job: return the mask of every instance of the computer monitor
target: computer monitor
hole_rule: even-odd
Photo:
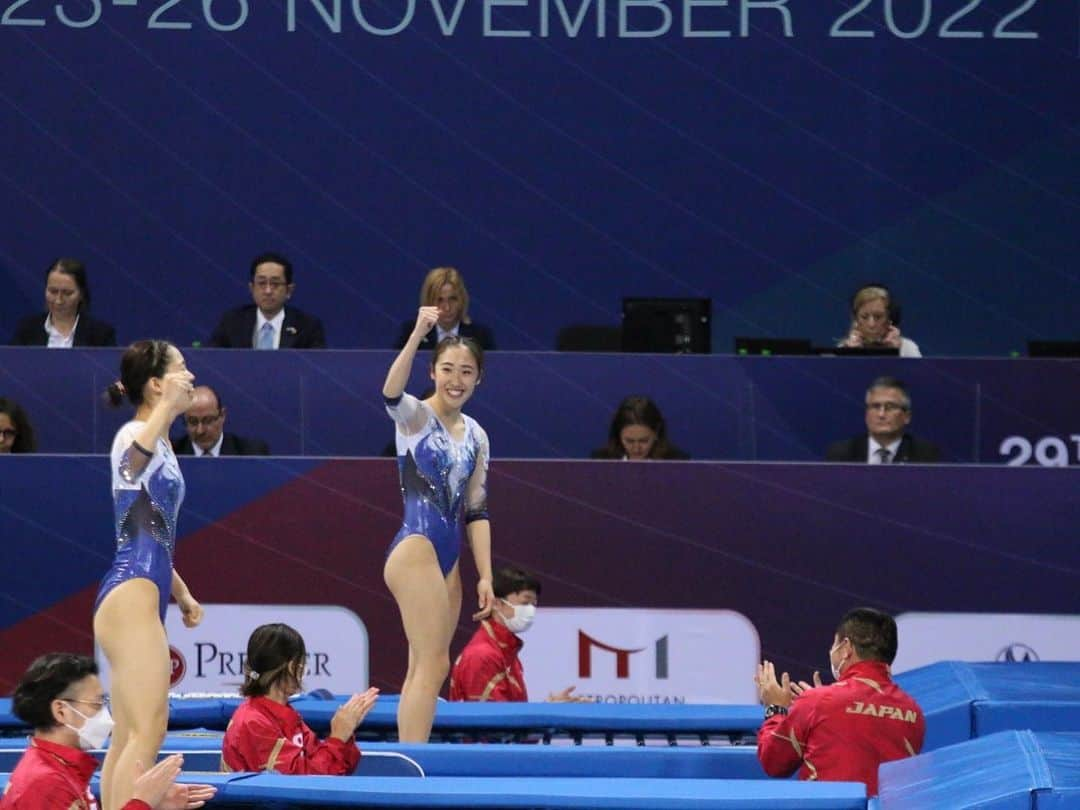
[[[665,298],[623,298],[622,348],[624,352],[677,353],[699,353],[706,354],[711,352],[711,299]]]
[[[1080,358],[1080,340],[1028,340],[1028,357]]]
[[[812,353],[812,344],[810,339],[806,338],[741,337],[736,337],[734,343],[736,355],[759,355],[763,356],[778,355],[808,355]]]

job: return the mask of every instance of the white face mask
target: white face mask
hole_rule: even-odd
[[[838,644],[831,648],[829,654],[830,664],[830,668],[834,681],[839,680],[841,673],[839,665],[832,662],[832,655],[839,647],[843,643],[842,639]]]
[[[75,709],[69,702],[69,707],[86,720],[81,728],[76,728],[68,724],[63,724],[78,734],[80,749],[85,750],[100,749],[108,739],[113,729],[114,722],[107,706],[103,706],[99,712],[89,717]]]
[[[505,626],[513,633],[518,634],[526,632],[531,626],[535,618],[536,606],[531,604],[524,604],[514,605],[503,598],[503,602],[513,608],[514,614],[512,617],[503,619]]]

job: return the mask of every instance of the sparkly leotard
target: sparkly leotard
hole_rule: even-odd
[[[387,555],[408,535],[422,535],[433,544],[443,575],[448,574],[458,559],[465,523],[488,519],[486,503],[486,478],[489,448],[487,435],[476,421],[464,414],[465,432],[462,441],[456,441],[442,424],[429,406],[406,393],[399,398],[386,400],[388,412],[396,423],[396,443],[401,486],[405,508],[404,521],[388,550]]]
[[[133,474],[132,462],[142,454],[132,444],[145,423],[132,420],[116,433],[111,452],[112,481],[117,549],[112,566],[103,579],[95,603],[95,611],[107,594],[118,585],[132,578],[145,578],[155,582],[159,591],[159,611],[163,622],[171,591],[172,567],[178,511],[185,492],[185,483],[176,458],[168,442],[159,437],[153,454],[140,475]]]

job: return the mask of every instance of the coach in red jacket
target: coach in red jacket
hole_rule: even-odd
[[[493,586],[496,603],[489,619],[484,619],[454,664],[451,672],[450,701],[526,702],[528,698],[523,669],[518,655],[524,643],[518,635],[527,631],[534,620],[541,589],[540,583],[534,576],[514,566],[504,565],[494,571]],[[586,700],[572,694],[575,687],[570,686],[560,692],[549,695],[547,700],[553,702],[582,702]]]
[[[112,722],[95,661],[87,656],[64,653],[50,653],[35,659],[19,682],[13,695],[12,708],[15,715],[36,729],[26,751],[12,773],[0,806],[4,810],[98,810],[99,804],[88,786],[100,762],[87,751],[103,747],[112,728]],[[176,785],[173,780],[179,775],[182,757],[174,754],[138,776],[134,784],[133,798],[124,804],[122,810],[182,810],[201,807],[217,790],[210,785]]]
[[[921,750],[925,734],[925,719],[920,706],[891,680],[890,666],[897,652],[897,627],[891,616],[870,608],[858,608],[847,613],[838,625],[829,657],[835,683],[824,687],[815,672],[815,685],[791,682],[785,672],[778,683],[772,662],[764,661],[755,678],[761,700],[766,704],[765,720],[758,732],[758,757],[765,771],[771,776],[786,777],[798,770],[800,779],[831,781],[859,781],[866,784],[869,796],[878,794],[878,768],[880,763],[913,756]]]
[[[274,771],[284,774],[350,775],[356,768],[361,757],[353,733],[376,702],[379,690],[373,687],[362,693],[355,694],[337,709],[330,722],[330,734],[324,741],[319,739],[288,701],[290,696],[300,691],[307,660],[305,642],[296,630],[285,624],[276,623],[259,626],[249,638],[245,663],[245,678],[241,691],[247,698],[234,712],[224,736],[222,750],[222,769],[228,771]]]

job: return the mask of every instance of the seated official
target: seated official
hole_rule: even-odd
[[[0,453],[32,453],[36,451],[36,439],[32,425],[25,411],[20,404],[9,398],[0,397]]]
[[[610,423],[608,442],[604,447],[594,450],[591,454],[592,459],[618,459],[634,461],[647,460],[687,460],[690,456],[668,441],[665,420],[658,406],[649,398],[642,396],[629,396],[620,403]]]
[[[933,463],[941,460],[941,453],[936,445],[906,432],[912,417],[911,398],[904,384],[894,377],[879,377],[872,382],[865,396],[866,407],[865,418],[868,433],[829,445],[825,461],[879,464],[918,463]]]
[[[350,775],[356,768],[361,757],[353,734],[377,700],[379,690],[373,687],[361,694],[355,694],[338,709],[330,720],[330,736],[322,742],[288,703],[289,697],[301,691],[307,656],[303,639],[297,631],[288,625],[278,623],[259,626],[250,636],[244,663],[245,671],[241,694],[247,698],[235,711],[225,733],[222,749],[222,769],[228,771],[274,771],[284,774]]]
[[[788,777],[798,770],[800,780],[864,782],[870,797],[878,793],[878,769],[881,763],[914,756],[922,749],[925,733],[925,716],[917,703],[891,680],[890,667],[898,648],[896,623],[891,616],[870,608],[857,608],[845,614],[838,626],[828,655],[835,683],[823,687],[819,675],[814,672],[814,685],[805,682],[793,683],[785,672],[778,682],[773,664],[764,660],[755,677],[760,699],[766,705],[765,720],[758,732],[758,759],[769,776]]]
[[[224,430],[227,411],[216,392],[208,386],[196,386],[192,392],[192,405],[183,413],[187,432],[183,438],[171,440],[174,454],[217,457],[224,455],[269,455],[269,448],[265,442],[257,439],[246,439]]]
[[[858,289],[852,298],[850,312],[852,320],[847,336],[837,344],[842,347],[871,349],[896,348],[900,357],[917,358],[922,356],[918,345],[913,341],[901,335],[899,327],[899,307],[892,298],[888,289],[878,284],[871,284]]]
[[[476,341],[482,350],[488,351],[496,349],[493,334],[489,328],[473,321],[468,314],[469,297],[462,274],[454,267],[439,267],[429,271],[422,284],[420,294],[420,306],[436,306],[439,311],[436,327],[429,332],[420,343],[419,349],[434,349],[442,339],[450,335],[456,335]],[[415,327],[415,318],[403,323],[395,348],[402,349]]]
[[[450,701],[489,701],[524,702],[528,700],[522,665],[518,656],[524,642],[518,636],[528,630],[535,617],[541,586],[536,578],[516,567],[503,565],[494,572],[493,591],[497,601],[489,618],[481,620],[480,626],[455,662],[451,672]],[[571,686],[558,693],[549,695],[548,700],[554,702],[589,702],[572,695],[575,687]]]
[[[55,261],[47,270],[44,294],[46,311],[29,316],[19,322],[10,341],[11,345],[57,348],[116,346],[116,336],[113,326],[90,316],[90,289],[84,265],[76,259],[62,258]]]
[[[313,349],[326,347],[323,325],[319,319],[291,306],[285,306],[295,291],[292,265],[286,257],[273,253],[267,253],[256,257],[251,264],[249,286],[254,302],[225,313],[206,344],[211,347],[226,348],[253,348],[266,350],[285,349]]]
[[[98,810],[98,803],[90,788],[91,777],[100,763],[88,751],[102,748],[111,733],[113,724],[95,660],[86,656],[63,653],[52,653],[41,656],[32,663],[16,687],[12,700],[12,713],[35,729],[29,745],[12,773],[0,806],[4,810]],[[122,806],[122,810],[181,810],[200,807],[216,794],[216,788],[208,785],[175,785],[183,761],[181,755],[172,755],[142,773],[135,779],[133,798]]]

